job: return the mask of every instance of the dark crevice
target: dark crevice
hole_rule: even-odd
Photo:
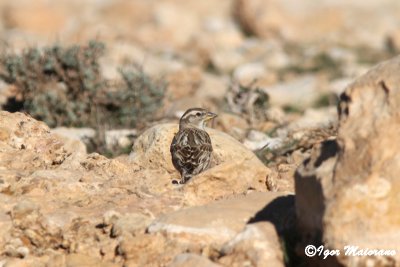
[[[389,88],[383,80],[382,79],[379,83],[379,84],[384,91],[387,96],[390,92],[390,89]]]
[[[325,161],[330,158],[335,156],[337,153],[339,149],[339,146],[336,140],[328,140],[321,143],[321,152],[319,156],[316,160],[314,164],[314,167],[317,168]]]
[[[6,103],[2,106],[2,109],[9,112],[16,112],[21,111],[23,110],[24,102],[22,101],[17,100],[15,97],[10,97],[12,98],[8,98]]]

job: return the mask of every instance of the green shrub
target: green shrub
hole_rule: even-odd
[[[121,68],[119,70],[122,80],[117,91],[112,92],[108,92],[109,103],[107,105],[109,111],[113,117],[118,118],[117,124],[126,127],[134,125],[139,128],[144,127],[146,122],[157,118],[157,112],[160,108],[164,95],[167,84],[163,79],[153,79],[146,75],[141,68],[132,65],[131,67]]]
[[[138,67],[121,68],[119,72],[121,76],[121,80],[113,85],[103,77],[100,70],[99,59],[105,52],[105,47],[103,43],[91,40],[86,46],[80,46],[62,47],[58,45],[42,49],[34,48],[27,49],[20,54],[7,53],[0,57],[0,78],[7,83],[15,85],[23,97],[23,110],[38,119],[44,121],[51,127],[64,126],[81,127],[81,126],[97,128],[99,123],[106,124],[109,128],[136,127],[151,119],[161,106],[166,85],[162,79],[158,80],[153,79],[147,75]]]
[[[162,105],[166,84],[162,79],[153,79],[144,73],[141,68],[133,66],[119,69],[121,77],[115,81],[108,81],[102,75],[99,60],[105,52],[105,44],[95,41],[90,41],[87,45],[81,46],[76,45],[68,47],[57,45],[40,49],[32,48],[25,50],[20,54],[12,53],[3,53],[0,57],[0,79],[15,86],[22,97],[21,110],[28,113],[35,118],[43,121],[51,127],[61,126],[72,127],[90,127],[97,130],[98,136],[94,143],[94,150],[98,151],[104,147],[104,131],[108,129],[129,128],[144,128],[147,122],[154,120]],[[10,103],[6,107],[11,111],[16,111],[15,104],[15,99],[10,99]]]
[[[92,104],[90,100],[94,100],[98,91],[105,88],[106,83],[101,75],[98,60],[105,50],[104,44],[93,41],[86,46],[74,46],[63,48],[58,45],[42,49],[34,48],[27,49],[20,54],[11,53],[1,56],[0,61],[0,76],[5,82],[15,85],[21,94],[23,99],[23,111],[40,120],[44,120],[50,127],[61,126],[93,126]]]

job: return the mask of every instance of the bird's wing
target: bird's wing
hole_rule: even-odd
[[[185,169],[187,173],[191,173],[199,167],[205,167],[198,170],[201,171],[207,167],[210,159],[210,155],[212,152],[212,147],[211,140],[208,134],[204,131],[199,130],[195,129],[184,129],[176,134],[170,148],[171,153],[173,158],[173,162],[177,169]]]

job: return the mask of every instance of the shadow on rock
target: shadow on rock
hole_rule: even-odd
[[[265,221],[269,222],[273,224],[279,237],[283,252],[284,252],[284,260],[286,266],[301,266],[301,258],[299,258],[295,252],[295,249],[298,238],[298,235],[296,229],[295,198],[295,195],[287,195],[278,197],[268,204],[263,208],[256,213],[247,223],[250,224]]]
[[[283,234],[286,230],[294,227],[295,223],[295,199],[294,195],[289,195],[285,196],[278,197],[271,202],[267,204],[264,208],[257,212],[254,217],[251,218],[248,222],[249,224],[258,222],[263,221],[268,221],[272,223],[275,227],[279,235]]]

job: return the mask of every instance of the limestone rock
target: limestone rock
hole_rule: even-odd
[[[241,141],[244,137],[246,132],[246,130],[248,127],[248,122],[243,118],[239,116],[232,113],[222,113],[217,115],[219,119],[216,122],[216,129],[222,130],[224,132],[232,136],[236,139]]]
[[[124,266],[150,266],[156,263],[160,265],[168,266],[168,263],[172,262],[175,256],[185,252],[199,252],[200,246],[195,243],[179,243],[173,239],[166,239],[163,235],[159,234],[152,235],[148,234],[140,234],[136,237],[124,236],[117,248],[117,254],[122,256],[125,260]]]
[[[187,203],[191,205],[205,203],[211,200],[221,198],[229,195],[245,193],[249,190],[266,191],[265,179],[269,171],[254,154],[237,141],[228,135],[213,129],[206,129],[210,135],[214,149],[213,158],[215,166],[200,174],[194,177],[180,189],[184,192]],[[140,136],[136,141],[132,152],[130,156],[134,164],[137,164],[141,169],[152,170],[165,175],[157,176],[157,183],[166,185],[174,179],[179,178],[179,174],[173,166],[169,149],[174,135],[178,130],[178,126],[173,124],[160,124],[149,129]]]
[[[11,28],[19,28],[29,33],[38,35],[47,36],[54,34],[59,33],[60,29],[64,29],[64,28],[68,22],[68,15],[65,9],[62,8],[62,6],[54,5],[49,5],[43,2],[39,2],[35,4],[27,2],[26,1],[25,5],[20,5],[10,4],[6,6],[7,14],[7,22]],[[47,23],[51,21],[54,23]]]
[[[96,133],[95,129],[89,128],[74,128],[60,127],[56,127],[58,128],[51,129],[51,132],[63,137],[75,140],[79,140],[83,142],[85,142],[89,141],[95,137]]]
[[[238,82],[241,84],[249,84],[255,80],[257,80],[263,77],[267,71],[265,67],[262,63],[249,63],[241,65],[234,70],[233,74],[233,78]]]
[[[48,126],[41,122],[39,122],[24,114],[20,113],[11,113],[0,110],[0,152],[5,152],[0,155],[0,166],[9,169],[18,169],[22,170],[27,168],[27,166],[36,167],[53,168],[59,165],[69,156],[74,152],[72,151],[67,151],[60,139],[50,133]]]
[[[278,37],[281,33],[281,26],[283,21],[287,20],[286,15],[281,8],[281,6],[273,1],[267,1],[267,4],[261,0],[253,0],[249,1],[243,0],[236,0],[234,7],[234,13],[244,31],[264,38],[271,37]]]
[[[226,76],[217,75],[208,73],[204,73],[203,76],[199,89],[196,91],[195,98],[216,100],[222,99],[225,95],[228,87],[229,82],[229,78]]]
[[[135,129],[119,129],[115,130],[109,130],[105,132],[105,137],[106,147],[111,150],[115,149],[116,147],[119,148],[127,148],[129,149],[133,144],[133,140],[137,135],[137,130]]]
[[[127,232],[134,235],[136,232],[140,231],[144,232],[145,229],[151,221],[149,217],[144,215],[135,213],[130,213],[132,214],[126,214],[117,219],[113,225],[112,229],[111,230],[111,234],[114,238],[123,234],[123,232]]]
[[[93,265],[102,266],[115,266],[106,264],[116,259],[115,250],[121,240],[127,236],[140,235],[155,216],[169,211],[179,203],[170,196],[162,196],[155,198],[143,190],[137,166],[122,158],[111,160],[97,154],[88,155],[83,151],[72,151],[73,146],[65,146],[63,139],[51,133],[46,125],[20,113],[0,112],[0,119],[0,227],[0,250],[8,266],[43,266],[48,262],[60,262],[57,266],[76,266],[76,261]],[[174,255],[184,252],[185,248],[179,248]],[[62,161],[56,160],[62,155]],[[15,256],[24,260],[15,260]],[[66,255],[70,253],[77,256]]]
[[[323,129],[328,128],[334,125],[337,125],[338,116],[337,115],[337,109],[334,107],[330,107],[326,108],[312,109],[310,108],[305,111],[303,116],[296,120],[290,123],[286,129],[290,132],[295,133],[294,135],[298,135],[294,138],[299,139],[301,132],[305,132],[310,131],[313,129]]]
[[[42,254],[45,249],[50,248],[55,248],[61,243],[62,237],[61,229],[47,220],[41,213],[37,204],[26,201],[22,201],[15,206],[11,212],[11,216],[13,223],[13,227],[9,233],[11,237],[5,246],[5,254],[14,257],[25,257],[30,253],[38,255]]]
[[[192,68],[186,69],[179,70],[168,75],[166,79],[168,84],[167,93],[169,99],[173,100],[188,96],[193,95],[199,87],[201,83],[202,79],[202,71],[198,68]]]
[[[59,139],[60,139],[63,144],[64,149],[68,151],[74,151],[69,157],[64,160],[62,164],[64,167],[68,165],[72,167],[71,165],[74,164],[77,169],[78,162],[84,158],[87,154],[87,149],[85,144],[87,144],[91,142],[95,136],[96,133],[94,129],[88,128],[75,128],[60,127],[51,129],[51,133]]]
[[[322,143],[314,147],[309,158],[297,169],[295,176],[296,207],[297,221],[302,236],[301,245],[304,247],[310,244],[318,245],[322,244],[323,217],[327,199],[327,195],[330,191],[332,187],[333,170],[337,159],[338,147],[336,140],[331,140]]]
[[[243,143],[245,146],[253,151],[255,151],[264,147],[272,147],[270,148],[276,147],[280,145],[279,139],[267,137],[269,136],[263,132],[258,131],[254,130],[250,130],[250,131],[247,136]]]
[[[34,266],[43,267],[47,267],[48,265],[46,263],[48,259],[47,257],[37,258],[39,257],[29,257],[31,256],[28,257],[23,259],[15,258],[10,258],[3,261],[0,261],[0,264],[5,267],[27,267]]]
[[[308,43],[320,41],[322,36],[331,43],[343,43],[355,47],[364,44],[374,47],[381,47],[383,39],[388,34],[396,30],[393,24],[393,20],[399,22],[397,14],[399,7],[399,3],[395,1],[387,0],[378,3],[373,1],[355,0],[349,6],[348,1],[342,0],[337,1],[329,0],[317,2],[310,0],[300,2],[293,0],[236,0],[234,6],[234,13],[242,28],[246,32],[265,39],[276,38],[281,38],[296,42]],[[386,13],[385,20],[373,15],[377,12]],[[365,32],[365,27],[369,28],[372,32]],[[362,26],[358,23],[361,21],[367,22]]]
[[[214,263],[208,259],[204,257],[194,254],[188,253],[185,253],[177,255],[170,265],[167,266],[172,267],[221,267],[221,265]]]
[[[212,66],[220,73],[224,74],[232,72],[235,68],[245,63],[245,56],[241,54],[238,50],[239,49],[218,49],[218,50],[214,52],[211,56],[211,58]]]
[[[344,256],[343,246],[352,245],[361,248],[399,250],[400,214],[396,211],[400,209],[398,198],[399,192],[398,174],[400,170],[399,144],[400,101],[399,78],[397,74],[400,70],[400,56],[378,65],[349,85],[342,95],[339,105],[339,127],[337,141],[333,140],[323,143],[298,170],[296,177],[296,203],[299,226],[305,243],[323,243],[331,249],[343,249],[337,260],[346,266],[364,266],[368,263],[377,266],[386,266],[391,261],[392,266],[399,265],[400,255],[381,257],[366,257]]]
[[[65,266],[70,267],[78,266],[87,267],[116,267],[121,265],[109,262],[106,262],[99,260],[87,255],[81,254],[71,254],[66,257],[65,262]]]
[[[233,238],[256,213],[272,202],[277,198],[284,195],[283,193],[269,192],[255,192],[247,195],[219,201],[208,204],[204,206],[192,207],[164,215],[158,218],[149,226],[148,231],[151,233],[162,232],[168,235],[177,236],[181,239],[196,240],[196,243],[203,244],[211,243],[216,244],[221,244]],[[278,209],[273,211],[274,216],[278,217],[287,211]],[[280,207],[283,209],[289,209],[289,207]]]
[[[312,105],[317,99],[320,95],[318,92],[318,88],[320,87],[320,83],[317,77],[312,75],[308,75],[288,82],[281,83],[274,85],[264,87],[263,89],[269,96],[269,101],[271,105],[280,107],[287,106],[303,109]]]
[[[268,222],[257,222],[259,223],[249,224],[229,242],[223,246],[222,251],[224,256],[218,261],[225,266],[239,267],[240,266],[250,266],[261,267],[266,265],[271,266],[284,266],[283,259],[283,255],[274,225]]]

